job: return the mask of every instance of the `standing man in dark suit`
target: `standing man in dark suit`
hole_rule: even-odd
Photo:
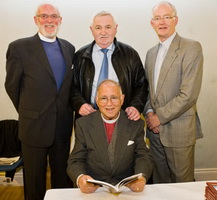
[[[103,80],[100,84],[97,90],[96,102],[99,108],[99,110],[89,115],[77,119],[75,129],[75,146],[69,158],[67,171],[70,177],[80,188],[82,192],[87,193],[93,192],[99,187],[97,186],[86,182],[86,179],[96,179],[108,182],[115,185],[122,179],[137,173],[144,173],[142,177],[127,186],[134,192],[139,192],[143,191],[145,185],[151,175],[153,167],[153,160],[145,143],[144,138],[144,122],[142,119],[135,121],[128,119],[127,113],[120,109],[124,101],[124,95],[119,84],[112,80]]]
[[[95,102],[96,89],[99,82],[99,76],[103,59],[103,49],[108,51],[106,55],[108,60],[108,73],[107,78],[114,80],[119,82],[125,95],[125,99],[122,108],[127,114],[129,119],[134,120],[140,119],[140,114],[143,110],[148,96],[148,84],[145,75],[144,69],[140,58],[137,52],[133,48],[126,44],[120,42],[115,38],[118,26],[113,17],[110,13],[103,11],[97,14],[96,14],[90,27],[94,40],[92,43],[85,46],[76,52],[74,68],[74,87],[73,106],[77,115],[84,116],[96,111]]]
[[[56,37],[58,31],[61,24],[62,18],[57,8],[49,4],[43,4],[38,7],[34,20],[39,30],[35,36],[14,41],[10,44],[6,55],[7,59],[6,68],[7,72],[5,86],[7,92],[19,114],[19,137],[22,143],[22,147],[25,169],[25,177],[27,193],[27,199],[32,200],[43,200],[46,189],[46,180],[47,156],[49,156],[49,161],[51,172],[51,184],[52,188],[63,188],[68,186],[68,177],[66,173],[67,161],[70,149],[70,137],[71,137],[73,117],[72,112],[72,108],[70,104],[71,99],[72,73],[72,63],[75,50],[74,46],[67,41]]]
[[[145,68],[149,82],[150,98],[145,110],[148,128],[147,132],[147,136],[150,140],[150,149],[155,161],[155,168],[153,176],[154,183],[183,182],[190,181],[194,181],[194,152],[196,139],[203,137],[201,129],[200,122],[197,111],[196,104],[200,90],[202,81],[203,59],[202,49],[199,42],[181,37],[177,34],[175,28],[178,22],[176,9],[171,3],[163,1],[155,6],[152,11],[153,15],[151,22],[152,26],[156,32],[160,40],[159,44],[149,50],[146,57]]]

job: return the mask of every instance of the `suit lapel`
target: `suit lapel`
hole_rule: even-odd
[[[158,49],[159,49],[159,45],[160,44],[156,45],[151,53],[151,56],[149,56],[153,59],[150,59],[150,61],[149,66],[153,66],[148,69],[151,71],[147,72],[151,75],[149,77],[150,81],[149,79],[150,87],[151,92],[152,90],[151,94],[155,94],[154,85],[154,75],[155,65],[157,57]]]
[[[113,173],[115,173],[116,170],[119,166],[119,164],[123,158],[126,151],[128,142],[131,134],[131,131],[128,126],[129,120],[127,118],[125,112],[121,110],[120,118],[119,118],[117,126],[117,134],[118,132],[117,138],[115,150],[115,158],[114,162],[115,164],[113,169]]]
[[[72,55],[70,55],[70,51],[68,49],[66,45],[62,40],[57,38],[60,45],[60,47],[62,51],[64,58],[66,66],[66,73],[64,79],[65,80],[67,76],[67,75],[72,68],[72,63],[71,58],[72,60]]]
[[[96,151],[97,149],[98,154],[102,161],[102,164],[104,164],[106,170],[111,171],[110,163],[108,155],[108,145],[106,136],[105,131],[104,124],[101,115],[99,111],[97,111],[95,117],[92,118],[91,122],[92,126],[90,130],[90,133],[92,140],[95,145]]]
[[[178,56],[176,52],[179,47],[180,36],[176,35],[169,48],[165,58],[162,64],[157,85],[156,94],[156,99],[157,97],[158,96],[162,86],[167,76],[167,74],[170,69],[171,68],[174,61],[177,57]]]
[[[47,57],[41,41],[37,33],[33,38],[33,41],[32,41],[30,49],[31,49],[32,53],[36,56],[38,60],[41,64],[41,66],[42,66],[47,70],[51,77],[55,80],[53,73],[51,68]]]

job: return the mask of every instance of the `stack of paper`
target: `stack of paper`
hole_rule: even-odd
[[[21,156],[18,156],[14,157],[9,157],[11,158],[4,157],[0,157],[0,165],[11,165],[18,161],[20,157]]]

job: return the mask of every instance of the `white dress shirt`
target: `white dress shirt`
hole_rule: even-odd
[[[100,47],[96,44],[93,47],[92,57],[95,68],[95,73],[92,88],[91,99],[91,103],[94,104],[95,100],[97,85],[101,67],[103,61],[104,53],[102,52]],[[112,44],[106,49],[109,49],[107,53],[108,61],[108,79],[115,80],[113,81],[119,82],[118,78],[112,65],[111,59],[112,55],[113,51],[114,53],[115,46],[116,45]]]
[[[154,70],[154,86],[155,92],[156,94],[157,85],[159,77],[160,72],[161,70],[162,64],[169,48],[176,34],[176,31],[172,36],[163,42],[161,42],[159,43],[159,47],[157,56]]]

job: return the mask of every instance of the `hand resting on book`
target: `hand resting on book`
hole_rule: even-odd
[[[143,175],[137,174],[131,177],[127,177],[127,178],[122,180],[115,186],[113,186],[110,184],[102,181],[94,180],[94,183],[90,182],[94,179],[91,176],[87,175],[82,175],[78,178],[77,182],[79,187],[80,187],[81,192],[86,193],[92,193],[96,191],[100,186],[101,185],[108,187],[109,187],[110,191],[110,192],[115,193],[120,192],[119,187],[123,186],[124,185],[134,192],[142,192],[144,189],[146,182],[146,180]],[[129,179],[136,179],[135,181],[131,180]],[[132,182],[129,182],[130,181]],[[130,183],[127,183],[128,182]]]
[[[92,193],[96,191],[100,186],[98,185],[92,184],[94,183],[89,183],[85,180],[89,179],[93,179],[91,176],[87,175],[81,175],[78,180],[77,183],[78,181],[78,185],[81,191],[81,192],[86,193]]]
[[[146,179],[142,176],[141,176],[136,180],[127,184],[126,186],[131,190],[134,192],[142,192],[144,189],[146,183]]]

